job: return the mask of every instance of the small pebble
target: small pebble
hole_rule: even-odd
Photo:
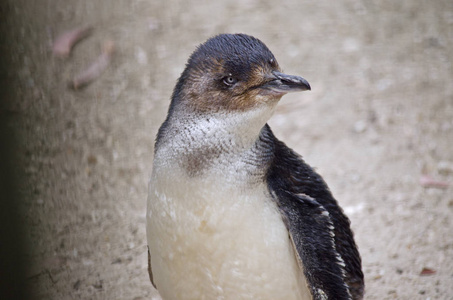
[[[353,131],[356,133],[362,133],[366,131],[367,127],[367,123],[365,121],[361,120],[355,123],[353,127]]]
[[[445,161],[440,161],[437,166],[437,171],[438,169],[439,174],[444,175],[449,175],[453,174],[453,162]]]

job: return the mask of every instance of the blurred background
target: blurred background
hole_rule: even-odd
[[[285,72],[302,76],[310,82],[313,91],[284,96],[270,124],[277,136],[298,152],[321,173],[351,220],[362,258],[366,281],[366,299],[451,299],[453,290],[453,2],[448,0],[394,1],[347,0],[343,1],[186,1],[103,0],[91,1],[9,0],[0,4],[2,102],[0,107],[1,143],[1,276],[3,299],[160,299],[148,280],[145,229],[147,184],[151,171],[155,133],[165,117],[173,87],[189,56],[198,44],[219,33],[246,33],[261,39],[273,52]],[[70,31],[93,28],[70,52],[62,53],[54,48],[60,37],[67,38]]]

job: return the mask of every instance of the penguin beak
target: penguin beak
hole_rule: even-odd
[[[288,75],[277,71],[273,71],[269,78],[270,80],[261,86],[261,88],[267,89],[277,93],[285,94],[291,92],[296,92],[300,91],[311,90],[310,85],[307,80],[299,76],[292,75]]]

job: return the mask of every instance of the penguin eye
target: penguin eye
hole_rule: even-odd
[[[275,68],[276,67],[278,67],[278,65],[275,59],[274,58],[270,58],[272,59],[269,59],[269,62],[271,66]]]
[[[228,86],[232,86],[233,85],[238,81],[235,77],[233,77],[230,75],[223,78],[223,83]]]

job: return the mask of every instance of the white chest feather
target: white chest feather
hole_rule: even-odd
[[[274,203],[267,196],[263,184],[252,190],[245,191],[218,185],[213,182],[195,183],[189,187],[176,184],[160,182],[158,188],[151,182],[148,209],[148,241],[150,249],[154,279],[157,286],[164,299],[303,299],[306,287],[297,263],[287,231]],[[165,192],[159,188],[167,185]]]
[[[201,299],[229,299],[233,300],[246,299],[311,299],[304,277],[300,269],[286,228],[276,205],[271,199],[265,183],[261,181],[249,182],[246,177],[251,173],[237,160],[227,163],[228,159],[220,157],[203,170],[201,174],[191,175],[183,168],[184,164],[172,155],[166,156],[165,149],[156,155],[153,173],[149,187],[147,222],[147,235],[154,281],[164,300]]]

